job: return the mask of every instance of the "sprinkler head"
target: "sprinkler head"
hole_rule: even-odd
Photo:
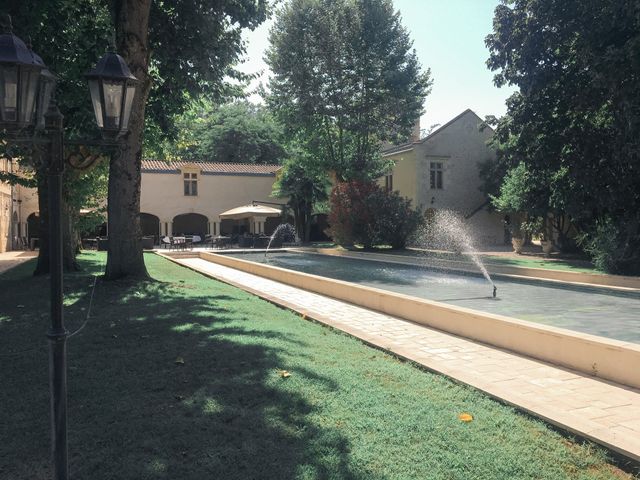
[[[493,298],[496,298],[497,294],[497,288],[494,284],[493,289]]]

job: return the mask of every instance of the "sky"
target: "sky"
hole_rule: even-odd
[[[493,12],[500,0],[394,0],[395,8],[401,12],[402,23],[409,32],[423,69],[430,68],[433,88],[424,105],[425,113],[421,118],[421,127],[428,130],[432,125],[445,123],[469,107],[482,118],[488,115],[502,116],[506,111],[505,101],[515,90],[510,87],[496,88],[493,84],[493,73],[488,70],[485,63],[490,53],[484,44],[484,39],[492,30]],[[244,63],[238,69],[248,73],[262,72],[261,78],[252,84],[267,83],[269,70],[263,58],[268,42],[268,33],[274,19],[270,19],[253,32],[247,30],[243,36],[247,42],[247,52]],[[249,100],[260,101],[259,96],[253,95]]]

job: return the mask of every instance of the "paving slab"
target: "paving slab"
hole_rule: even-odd
[[[0,253],[0,274],[32,258],[37,257],[38,253],[37,251],[10,251],[6,252]]]
[[[640,390],[601,380],[546,363],[377,312],[197,258],[169,258],[173,261],[211,277],[233,285],[320,322],[359,338],[365,342],[421,365],[429,370],[443,374],[459,382],[469,385],[565,430],[591,440],[636,461],[640,461]]]

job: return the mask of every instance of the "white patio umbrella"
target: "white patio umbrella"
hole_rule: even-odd
[[[255,205],[248,205],[234,208],[219,214],[220,219],[234,219],[236,220],[257,217],[280,217],[283,212],[279,209],[257,204]]]

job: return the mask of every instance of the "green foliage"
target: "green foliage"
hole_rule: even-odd
[[[377,183],[357,181],[338,183],[333,189],[330,197],[331,209],[328,219],[330,227],[328,232],[336,243],[348,246],[355,244],[361,244],[366,248],[370,248],[376,245],[389,245],[397,249],[404,248],[410,237],[417,231],[422,219],[420,212],[411,208],[411,201],[400,196],[398,192],[386,192]]]
[[[66,195],[68,205],[72,214],[72,222],[74,231],[80,234],[92,232],[106,220],[106,203],[108,188],[108,176],[109,166],[107,158],[101,157],[87,170],[68,170],[66,186],[73,194]]]
[[[640,89],[640,4],[629,0],[604,0],[596,3],[579,0],[553,1],[527,0],[505,0],[495,11],[494,32],[485,39],[491,53],[487,65],[496,72],[495,85],[516,85],[520,89],[507,100],[508,114],[498,123],[494,144],[498,149],[498,161],[504,165],[498,169],[505,173],[525,161],[531,182],[545,183],[546,189],[531,206],[537,210],[543,203],[558,216],[569,215],[576,227],[597,244],[598,219],[607,217],[611,220],[601,225],[615,225],[621,237],[630,240],[630,249],[640,252]],[[594,244],[583,240],[583,245]]]
[[[519,212],[524,212],[528,210],[532,190],[531,186],[532,182],[531,175],[527,168],[525,163],[521,162],[507,173],[500,187],[500,195],[496,197],[492,195],[491,199],[493,206],[500,212],[506,213]]]
[[[291,132],[307,139],[305,147],[323,162],[324,170],[334,170],[340,179],[373,179],[379,177],[390,165],[380,157],[379,142],[406,139],[415,121],[422,112],[422,106],[431,84],[429,71],[422,72],[407,31],[401,24],[399,13],[395,11],[390,0],[292,0],[280,9],[270,35],[271,46],[267,53],[267,60],[274,74],[270,82],[269,104]]]
[[[288,204],[293,212],[295,227],[298,234],[305,242],[309,241],[312,216],[316,211],[316,206],[327,200],[328,196],[329,181],[326,173],[318,168],[318,163],[301,148],[292,147],[292,156],[278,173],[278,177],[274,183],[272,197],[289,197]]]
[[[286,155],[283,129],[263,106],[257,105],[242,101],[217,105],[204,99],[192,102],[188,110],[178,116],[175,122],[178,132],[176,140],[165,140],[162,144],[161,151],[157,151],[155,156],[162,158],[203,161],[246,163],[277,164],[282,163]]]
[[[245,51],[241,36],[243,29],[254,29],[268,17],[269,0],[220,0],[213,2],[206,0],[152,1],[149,23],[149,41],[152,52],[150,66],[153,82],[147,105],[149,120],[154,123],[161,138],[174,139],[179,132],[175,120],[180,114],[189,109],[192,98],[204,97],[218,100],[238,93],[226,79],[230,78],[245,81],[249,78],[232,67]]]
[[[640,256],[636,247],[630,243],[633,239],[629,238],[616,222],[611,217],[606,217],[598,220],[592,230],[581,234],[578,238],[579,243],[591,257],[593,263],[598,269],[606,272],[623,274],[640,272]]]

